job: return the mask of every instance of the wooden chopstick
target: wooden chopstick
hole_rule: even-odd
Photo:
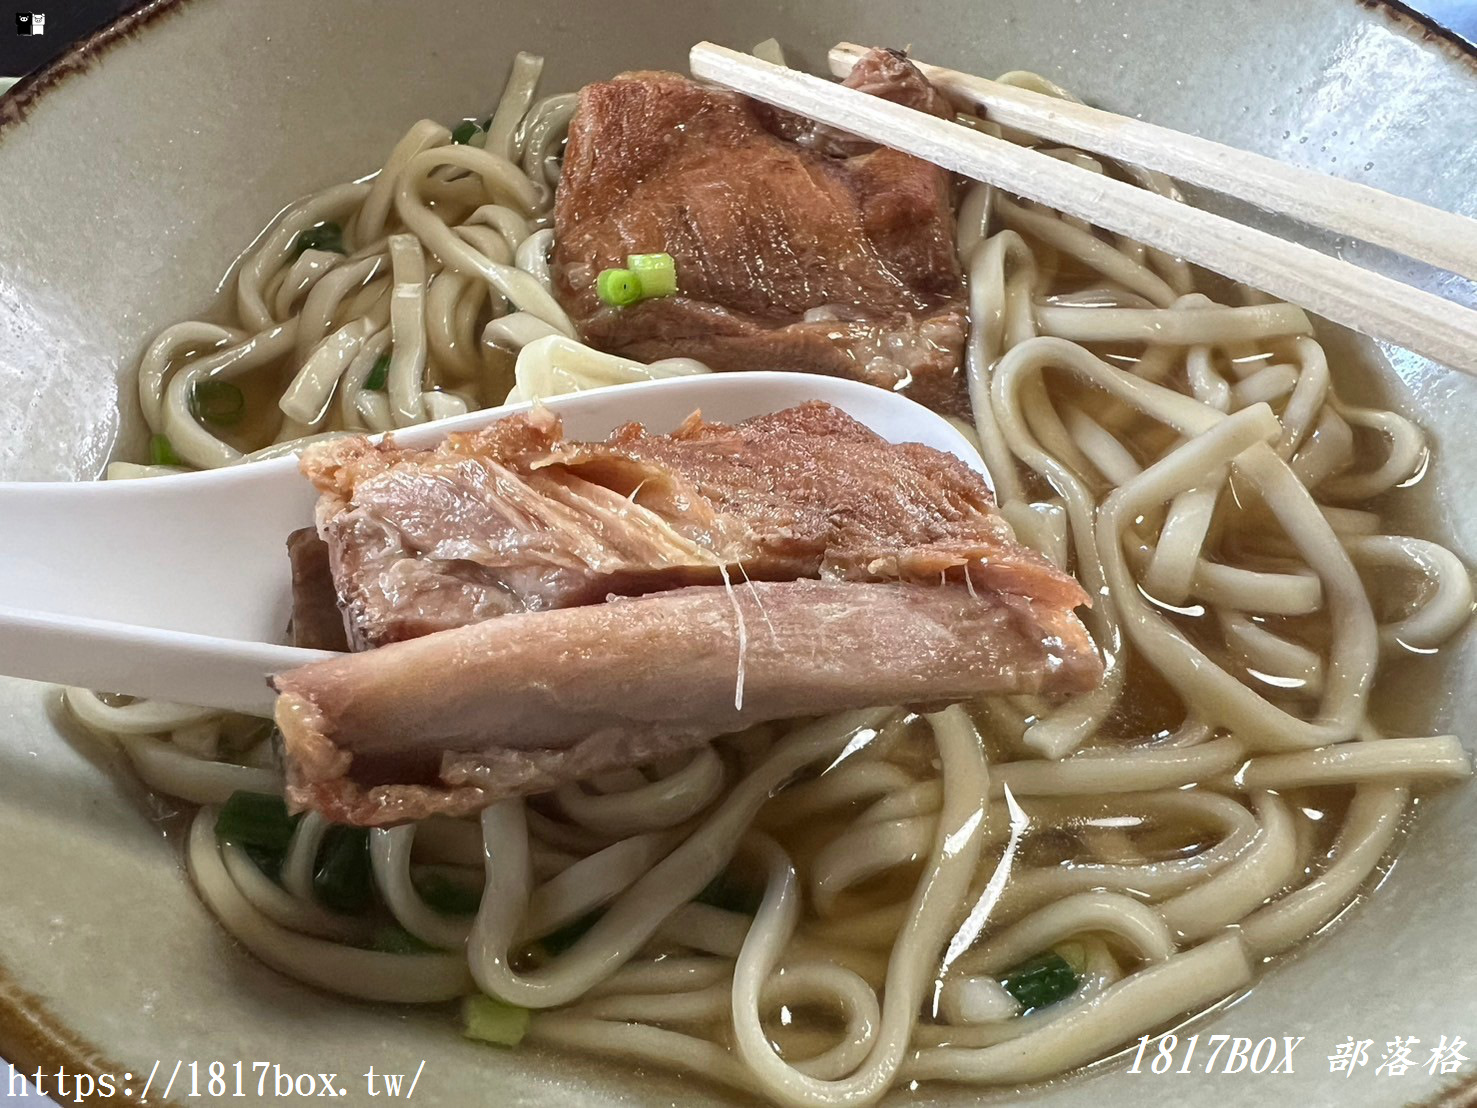
[[[1261,231],[943,119],[707,42],[693,47],[689,61],[693,74],[761,100],[986,182],[1172,254],[1303,307],[1330,320],[1477,376],[1477,312],[1394,280]]]
[[[914,64],[955,104],[982,111],[1004,126],[1148,168],[1358,240],[1367,241],[1477,281],[1477,221],[1367,186],[1143,121],[915,60]],[[835,76],[845,77],[868,48],[843,42],[830,50],[829,65]]]

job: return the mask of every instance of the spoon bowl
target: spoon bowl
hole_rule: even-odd
[[[9,524],[0,535],[0,673],[270,716],[273,697],[266,677],[325,656],[325,652],[281,645],[291,613],[290,578],[285,550],[287,534],[313,523],[316,494],[292,455],[214,470],[156,478],[101,482],[0,483],[0,512]],[[945,418],[898,394],[854,381],[802,373],[750,372],[675,377],[600,388],[541,401],[560,415],[570,439],[599,439],[625,423],[640,422],[655,434],[671,431],[697,410],[710,421],[735,422],[817,399],[835,405],[891,443],[918,442],[955,455],[983,475],[983,464],[971,444]],[[430,447],[450,432],[474,430],[533,407],[526,401],[395,431],[393,440],[405,446]]]

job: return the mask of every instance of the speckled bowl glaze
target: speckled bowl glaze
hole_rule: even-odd
[[[1477,74],[1470,59],[1384,12],[1347,0],[1153,0],[923,0],[905,5],[783,0],[596,3],[585,0],[431,0],[370,6],[351,0],[163,0],[144,7],[0,101],[0,479],[92,479],[110,455],[141,443],[128,374],[144,342],[161,325],[202,309],[233,256],[284,203],[312,189],[375,169],[393,141],[418,117],[453,119],[488,104],[519,47],[548,54],[545,88],[561,89],[629,67],[684,67],[687,46],[706,37],[741,48],[773,35],[816,70],[835,39],[914,46],[920,57],[978,72],[1033,68],[1105,106],[1356,179],[1467,214],[1477,214]],[[185,1102],[190,1060],[200,1061],[199,1103],[242,1103],[206,1088],[209,1062],[271,1062],[291,1073],[337,1072],[353,1103],[366,1103],[364,1072],[416,1073],[418,1104],[722,1104],[723,1093],[700,1083],[530,1051],[499,1053],[460,1041],[448,1013],[353,1004],[298,986],[252,961],[216,927],[183,878],[174,828],[92,743],[65,726],[49,687],[0,680],[0,1053],[24,1066],[128,1072],[132,1099],[157,1058],[155,1101],[176,1059],[186,1064],[171,1096]],[[1426,801],[1398,863],[1375,895],[1199,1030],[1251,1038],[1304,1036],[1292,1075],[1130,1075],[1121,1062],[1028,1093],[1039,1104],[1395,1104],[1440,1096],[1457,1078],[1426,1075],[1330,1077],[1327,1057],[1346,1036],[1382,1043],[1396,1036],[1477,1038],[1477,921],[1471,889],[1477,888],[1477,788],[1453,788]],[[1416,499],[1460,552],[1477,554],[1477,504],[1466,478],[1477,464],[1477,385],[1399,350],[1378,351],[1330,331],[1345,364],[1341,388],[1401,407],[1433,431],[1437,458]],[[1438,728],[1469,732],[1477,718],[1477,657],[1469,639],[1398,690]],[[1470,303],[1471,287],[1374,253],[1371,264]],[[1014,1095],[930,1088],[903,1098],[930,1104],[971,1104]]]

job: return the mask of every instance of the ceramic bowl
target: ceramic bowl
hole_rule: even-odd
[[[840,0],[685,0],[432,0],[368,6],[353,0],[158,0],[91,40],[0,102],[0,479],[93,479],[111,454],[138,449],[142,436],[127,378],[145,340],[163,324],[204,309],[233,256],[284,203],[309,191],[374,169],[403,129],[421,117],[456,119],[491,102],[516,48],[547,54],[546,89],[570,88],[625,68],[684,67],[687,46],[705,37],[742,48],[776,35],[799,63],[821,70],[826,46],[839,39],[913,46],[920,57],[982,73],[1033,68],[1102,105],[1477,215],[1477,77],[1471,61],[1383,11],[1351,1],[941,0],[859,5]],[[710,1086],[532,1051],[503,1053],[462,1042],[448,1013],[352,1004],[296,985],[251,960],[217,928],[184,881],[171,823],[58,716],[54,689],[6,680],[0,693],[0,1053],[22,1065],[127,1071],[133,1100],[153,1063],[199,1062],[199,1103],[241,1103],[208,1090],[209,1063],[269,1062],[289,1073],[335,1072],[364,1105],[364,1072],[420,1073],[415,1100],[437,1105],[726,1103]],[[1454,788],[1427,800],[1384,887],[1201,1030],[1240,1037],[1303,1036],[1293,1075],[1131,1075],[1121,1063],[1030,1092],[1040,1105],[1217,1104],[1397,1104],[1434,1096],[1460,1076],[1330,1077],[1327,1057],[1343,1039],[1477,1037],[1477,926],[1471,890],[1477,887],[1477,788]],[[1382,397],[1431,429],[1436,461],[1414,500],[1459,552],[1477,552],[1477,507],[1468,479],[1477,461],[1477,384],[1398,350],[1373,351],[1330,331],[1347,392]],[[1400,689],[1438,729],[1461,731],[1477,720],[1477,659],[1469,641]],[[1472,289],[1380,254],[1364,259],[1411,281],[1471,301]],[[926,1103],[980,1103],[978,1092],[928,1088],[908,1097]]]

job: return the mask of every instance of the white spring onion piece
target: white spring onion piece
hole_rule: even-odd
[[[939,996],[939,1011],[950,1024],[973,1024],[1011,1019],[1021,1011],[1021,1005],[995,978],[987,976],[952,977],[943,983]]]

